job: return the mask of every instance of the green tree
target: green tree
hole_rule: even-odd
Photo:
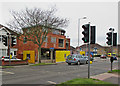
[[[21,39],[26,38],[27,41],[31,41],[35,44],[38,45],[38,63],[41,63],[41,47],[44,41],[45,40],[48,33],[52,31],[50,30],[53,29],[65,27],[67,26],[69,21],[65,18],[56,17],[55,14],[55,13],[57,10],[55,7],[53,8],[48,9],[50,10],[43,10],[39,8],[35,8],[31,9],[26,8],[25,10],[19,11],[11,11],[12,17],[13,15],[13,20],[7,23],[8,27],[12,29],[18,33],[18,38]]]

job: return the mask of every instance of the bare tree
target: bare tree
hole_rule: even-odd
[[[11,12],[13,17],[13,20],[6,24],[10,27],[8,28],[12,28],[13,30],[18,32],[19,33],[18,37],[23,39],[23,37],[25,37],[27,41],[31,41],[35,44],[38,45],[38,63],[41,63],[41,47],[43,43],[46,38],[47,35],[51,30],[52,29],[66,27],[68,24],[68,20],[65,18],[56,17],[55,14],[56,10],[57,12],[56,8],[52,8],[49,10],[43,10],[39,8],[35,8],[31,9],[26,8],[25,10],[19,12],[13,11]]]

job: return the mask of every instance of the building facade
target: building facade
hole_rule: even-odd
[[[70,38],[66,38],[65,34],[65,30],[61,29],[51,29],[51,32],[47,34],[49,35],[46,36],[46,38],[43,43],[41,47],[42,60],[43,59],[50,59],[50,57],[51,53],[50,48],[54,48],[53,55],[53,59],[55,59],[55,51],[58,50],[70,50]],[[23,59],[24,50],[25,51],[29,51],[27,52],[32,51],[34,52],[35,60],[36,61],[37,61],[38,55],[38,46],[32,42],[30,41],[24,41],[24,39],[22,39],[23,41],[17,39],[17,45],[13,47],[17,47],[18,48],[17,55],[18,58]],[[31,58],[29,53],[25,56],[29,56]]]
[[[91,52],[95,55],[100,55],[104,54],[111,53],[111,47],[109,46],[102,46],[96,43],[97,44],[91,44],[90,47],[90,52]],[[85,44],[81,45],[81,46],[76,48],[77,51],[79,49],[81,51],[89,52],[88,51],[88,45],[86,44]],[[118,56],[118,46],[113,46],[113,53],[116,53]]]
[[[15,56],[16,57],[17,56],[17,51],[19,50],[17,48],[12,46],[12,43],[11,42],[12,42],[12,39],[14,37],[15,39],[14,38],[15,46],[17,44],[17,41],[16,41],[16,36],[15,36],[16,33],[9,29],[8,28],[0,24],[0,57],[2,57],[2,56],[9,56],[11,52],[12,56]],[[5,41],[2,40],[5,40]],[[5,41],[7,41],[5,42]]]

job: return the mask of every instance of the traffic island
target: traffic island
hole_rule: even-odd
[[[108,71],[108,73],[111,73],[120,75],[120,70],[111,70],[113,71]]]
[[[91,79],[85,78],[75,78],[77,79],[70,80],[66,82],[64,82],[60,84],[56,85],[57,86],[118,86],[120,85],[109,83],[110,82],[106,82],[96,79],[89,78]]]

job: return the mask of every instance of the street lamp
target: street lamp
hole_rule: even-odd
[[[82,17],[84,18],[79,18],[78,21],[78,47],[79,45],[79,36],[80,24],[80,19],[86,19],[88,17]]]

